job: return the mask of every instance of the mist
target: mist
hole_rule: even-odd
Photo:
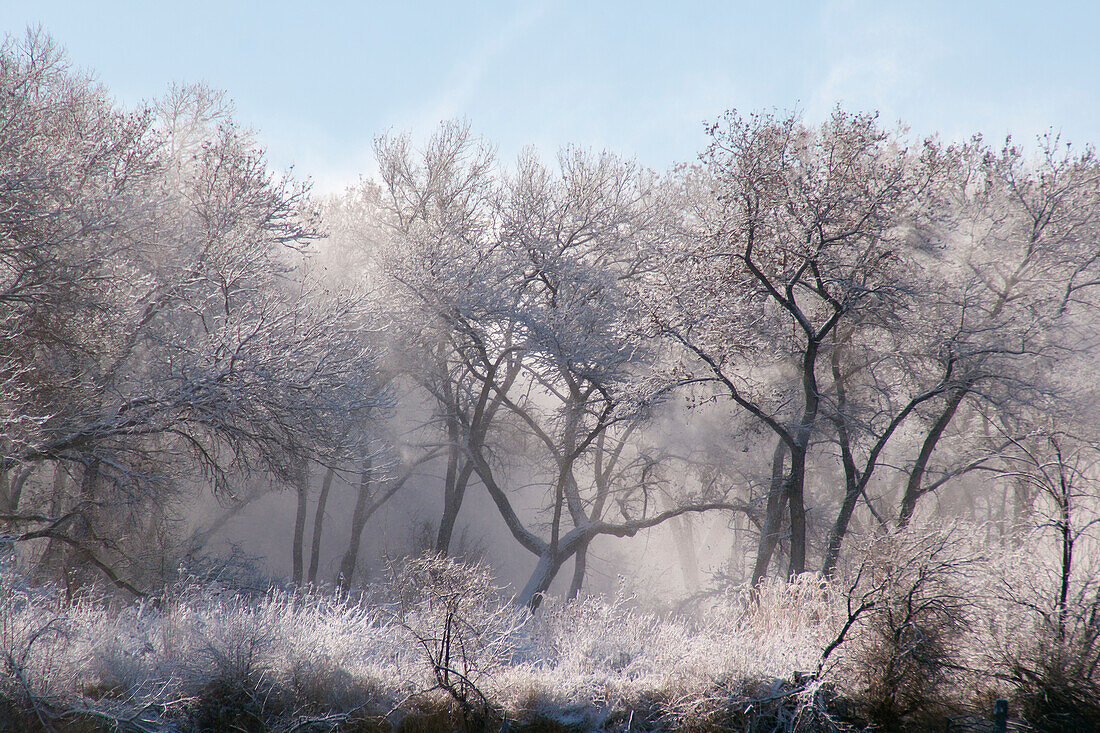
[[[914,137],[876,114],[836,106],[818,121],[797,112],[730,110],[710,122],[696,159],[658,171],[580,140],[545,158],[531,147],[508,160],[465,119],[446,120],[429,131],[378,131],[370,172],[341,192],[315,196],[303,171],[276,171],[223,90],[175,83],[143,106],[122,105],[40,29],[0,46],[0,583],[0,731],[61,729],[212,730],[494,729],[554,726],[578,730],[926,730],[977,718],[1039,730],[1093,730],[1100,719],[1100,626],[1097,383],[1100,265],[1100,164],[1092,148],[1051,133],[1030,144]]]

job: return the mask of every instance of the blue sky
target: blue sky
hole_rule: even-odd
[[[888,122],[904,120],[916,134],[961,138],[979,131],[996,140],[1010,132],[1025,142],[1051,127],[1079,143],[1100,143],[1100,2],[984,2],[896,2],[853,0],[818,2],[637,2],[426,3],[314,2],[79,2],[0,0],[0,30],[14,34],[38,22],[66,47],[75,64],[93,71],[122,100],[131,104],[160,94],[171,81],[204,81],[231,93],[241,121],[257,129],[272,165],[312,177],[319,192],[333,191],[372,171],[371,139],[390,129],[426,136],[442,118],[464,117],[509,160],[526,144],[549,156],[567,142],[612,150],[658,169],[694,157],[705,144],[703,125],[730,107],[745,111],[799,107],[810,120],[821,119],[838,103],[851,110],[879,110]]]

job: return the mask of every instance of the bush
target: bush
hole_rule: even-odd
[[[1013,706],[1032,727],[1040,731],[1100,731],[1100,598],[1074,606],[1059,623],[1051,624],[1048,618],[1038,625],[1030,643],[1026,643],[1008,662],[1008,676],[1014,685]]]
[[[951,527],[941,530],[903,531],[871,539],[858,555],[864,560],[850,572],[845,599],[849,617],[839,642],[847,642],[834,673],[849,690],[857,715],[882,730],[924,729],[943,726],[943,721],[968,703],[967,691],[975,690],[982,672],[974,657],[974,643],[978,637],[981,593],[977,589],[986,575],[983,556],[965,528]]]
[[[988,715],[993,697],[1010,697],[1012,711],[1038,730],[1096,730],[1100,612],[1094,588],[1085,584],[1062,615],[1038,603],[1050,589],[1038,582],[1034,593],[987,603],[1000,569],[976,555],[966,529],[896,533],[868,543],[861,562],[835,583],[807,574],[792,582],[728,589],[692,619],[644,612],[629,598],[548,600],[534,617],[496,588],[487,569],[432,556],[413,559],[391,569],[390,580],[354,597],[309,591],[239,592],[218,583],[181,583],[159,602],[119,607],[92,595],[67,603],[62,593],[27,586],[9,570],[0,572],[0,730],[298,730],[384,733],[456,730],[604,731],[677,730],[820,731],[850,729],[943,729],[946,717]],[[1037,561],[1023,554],[1003,561],[1017,573],[1042,578]]]
[[[391,568],[391,580],[386,589],[386,595],[394,599],[394,621],[410,634],[415,644],[421,651],[432,681],[431,687],[445,692],[459,708],[465,729],[479,729],[500,716],[480,686],[490,675],[510,662],[517,646],[517,634],[527,620],[527,612],[512,605],[493,584],[490,573],[482,566],[465,564],[444,556],[430,554],[406,560],[402,564]]]

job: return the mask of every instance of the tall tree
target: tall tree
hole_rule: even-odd
[[[1029,157],[1009,140],[998,152],[989,151],[979,140],[958,150],[955,171],[944,194],[943,206],[949,213],[932,233],[945,251],[942,261],[949,274],[943,287],[948,297],[939,298],[939,316],[951,329],[945,352],[956,365],[955,383],[929,413],[927,427],[907,479],[897,519],[904,526],[912,517],[920,500],[960,473],[985,463],[968,459],[957,461],[940,447],[967,402],[1003,413],[1019,411],[1041,397],[1058,391],[1052,366],[1086,341],[1076,314],[1090,307],[1089,294],[1095,291],[1100,235],[1100,166],[1091,150],[1078,151],[1052,135],[1040,140],[1038,156]]]
[[[703,168],[688,170],[684,185],[685,234],[668,250],[661,277],[653,282],[651,314],[658,332],[679,344],[687,355],[682,369],[687,381],[706,381],[775,435],[781,445],[773,458],[779,491],[772,491],[754,579],[759,581],[766,569],[778,520],[774,513],[785,504],[789,510],[791,556],[788,575],[806,570],[807,534],[805,485],[809,452],[826,400],[822,371],[838,330],[857,320],[870,320],[872,312],[887,310],[905,289],[905,227],[927,178],[919,161],[878,125],[874,116],[837,113],[817,129],[803,125],[796,116],[757,115],[745,119],[731,112],[710,128],[712,142],[703,156]]]
[[[260,467],[286,477],[301,458],[330,456],[348,421],[366,419],[388,402],[374,377],[375,354],[360,337],[358,303],[336,296],[315,298],[312,284],[295,277],[295,258],[317,231],[305,187],[271,173],[253,143],[221,113],[208,92],[173,91],[172,117],[118,111],[101,87],[67,69],[63,56],[40,34],[8,45],[1,51],[0,154],[6,188],[0,193],[2,215],[4,327],[8,328],[3,381],[19,388],[3,391],[0,469],[5,472],[52,465],[74,474],[74,493],[43,514],[38,499],[21,491],[5,520],[31,528],[14,532],[19,539],[54,538],[74,547],[75,557],[124,582],[97,553],[104,550],[130,564],[137,558],[122,545],[166,526],[175,491],[190,487],[186,475],[204,472],[218,490],[229,490],[231,475]],[[178,125],[187,103],[204,125]],[[121,532],[126,523],[149,530]]]
[[[387,268],[412,343],[422,353],[420,383],[436,399],[443,440],[453,451],[446,465],[441,550],[463,490],[474,475],[488,492],[514,539],[538,559],[520,600],[535,605],[566,561],[577,556],[573,586],[583,583],[586,547],[598,535],[630,535],[687,511],[702,511],[721,502],[679,504],[663,512],[624,516],[614,493],[646,490],[643,481],[621,490],[609,485],[627,439],[631,421],[643,418],[647,402],[645,340],[640,332],[627,284],[645,270],[664,214],[653,176],[611,156],[565,150],[555,173],[530,154],[522,155],[512,176],[499,176],[464,126],[446,125],[420,154],[413,153],[404,138],[382,140],[379,149],[394,233]],[[515,483],[541,487],[548,533],[540,533],[515,507]]]

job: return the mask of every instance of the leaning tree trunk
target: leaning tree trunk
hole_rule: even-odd
[[[326,471],[318,499],[315,514],[312,536],[310,562],[308,573],[308,583],[316,583],[325,510],[334,475],[334,469],[330,466]]]
[[[357,560],[361,543],[362,533],[369,515],[369,507],[372,491],[372,462],[369,458],[365,461],[361,475],[359,489],[351,521],[351,534],[348,547],[342,558],[336,584],[343,589],[350,587],[357,564]]]
[[[834,348],[831,359],[832,370],[837,396],[836,414],[834,418],[838,442],[840,447],[845,480],[845,493],[840,510],[828,538],[822,566],[823,573],[827,578],[832,576],[839,558],[841,546],[848,529],[855,507],[863,487],[851,448],[850,436],[848,430],[846,388],[839,362],[839,348]]]
[[[540,555],[537,564],[528,581],[517,597],[516,602],[529,607],[532,611],[537,610],[550,586],[567,557],[557,555],[549,550]]]
[[[961,387],[950,395],[940,415],[927,434],[909,476],[899,512],[898,524],[900,528],[907,526],[913,515],[918,500],[925,493],[922,486],[924,475],[931,457],[940,439],[953,418],[959,406],[969,391],[966,387]]]
[[[772,470],[766,512],[758,546],[751,583],[754,587],[766,576],[771,559],[779,540],[782,521],[787,498],[784,477],[784,463],[788,450],[788,443],[780,438],[773,453]]]
[[[861,489],[858,479],[849,472],[849,467],[846,463],[845,468],[845,494],[842,505],[828,538],[822,566],[822,573],[827,577],[831,577],[834,573],[839,559],[841,546],[848,529]]]

